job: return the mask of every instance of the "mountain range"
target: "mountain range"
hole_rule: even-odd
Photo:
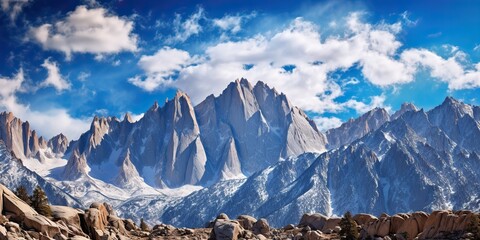
[[[127,113],[123,120],[113,117],[95,117],[89,130],[70,143],[62,133],[47,141],[30,128],[29,124],[6,112],[0,114],[0,163],[2,167],[1,182],[11,188],[23,183],[30,191],[37,183],[46,188],[50,201],[57,204],[86,205],[94,201],[106,201],[115,206],[125,217],[192,227],[202,226],[222,211],[231,216],[246,214],[267,218],[271,225],[276,226],[299,220],[303,213],[318,212],[328,215],[341,215],[346,211],[379,214],[451,208],[479,210],[480,197],[476,194],[480,189],[480,107],[466,104],[448,96],[441,105],[426,111],[406,102],[397,112],[390,115],[386,109],[376,108],[323,134],[302,110],[292,105],[285,95],[261,82],[252,85],[244,78],[229,84],[219,96],[211,95],[194,107],[188,95],[180,91],[162,106],[155,102],[137,122]]]

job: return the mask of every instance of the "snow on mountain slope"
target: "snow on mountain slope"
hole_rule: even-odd
[[[478,121],[474,119],[473,107],[452,99],[447,99],[443,104],[427,112],[420,110],[405,111],[394,119],[384,124],[348,145],[322,154],[309,166],[303,169],[295,169],[283,170],[299,177],[289,180],[286,185],[278,184],[265,188],[271,180],[268,173],[280,167],[282,163],[270,167],[241,182],[222,182],[192,194],[165,210],[161,220],[183,226],[201,226],[216,213],[223,212],[235,216],[241,213],[248,213],[258,217],[265,217],[274,226],[279,227],[286,223],[297,220],[306,212],[318,212],[329,215],[340,215],[347,211],[355,213],[364,212],[375,214],[405,212],[420,210],[427,211],[439,209],[478,209],[479,196],[475,193],[480,191],[480,157],[473,138],[479,129]],[[200,213],[192,216],[192,212],[199,209]],[[223,192],[219,189],[227,189],[228,194]],[[247,188],[246,192],[240,191]],[[200,206],[195,204],[201,202]],[[271,192],[275,194],[265,194]]]
[[[197,184],[204,175],[206,156],[199,135],[199,129],[190,100],[187,95],[178,91],[174,99],[166,102],[164,107],[159,107],[157,103],[148,110],[142,119],[135,123],[131,122],[127,115],[122,122],[115,118],[95,118],[89,131],[83,134],[80,139],[72,144],[66,154],[70,154],[75,150],[85,157],[90,168],[89,175],[104,182],[114,184],[121,188],[132,186],[133,181],[138,183],[141,177],[152,187],[177,187],[187,184]],[[144,168],[152,169],[153,175],[148,172],[144,172]],[[123,179],[119,180],[118,175]],[[126,179],[131,177],[135,179]]]
[[[297,155],[306,152],[325,152],[325,136],[319,132],[315,125],[302,111],[291,104],[284,94],[280,94],[262,82],[258,82],[254,87],[245,78],[232,82],[218,97],[210,96],[194,108],[197,116],[201,132],[200,136],[204,144],[208,159],[207,164],[208,171],[207,180],[214,181],[218,178],[222,180],[247,176],[276,162],[281,158]]]
[[[137,123],[127,114],[122,121],[116,118],[94,118],[90,130],[66,147],[66,139],[60,135],[46,142],[12,114],[0,113],[0,137],[10,143],[0,148],[1,181],[13,189],[20,183],[26,183],[29,189],[40,183],[53,202],[77,206],[95,201],[106,201],[120,209],[122,215],[137,220],[144,217],[150,224],[160,221],[178,226],[201,227],[222,211],[233,217],[243,213],[266,218],[275,228],[296,221],[306,212],[318,212],[329,215],[341,215],[346,211],[378,214],[451,208],[456,209],[468,208],[478,210],[480,183],[480,108],[449,98],[431,111],[418,110],[413,104],[404,104],[401,109],[391,116],[383,109],[376,109],[327,132],[328,146],[334,149],[324,153],[326,140],[303,111],[291,105],[287,98],[261,82],[253,86],[244,78],[230,84],[220,96],[210,96],[194,108],[185,92],[179,92],[161,108],[156,102]],[[21,156],[25,166],[9,157],[9,150]]]
[[[180,226],[192,227],[195,226],[202,226],[209,221],[215,218],[218,213],[223,212],[230,216],[236,216],[247,213],[258,217],[263,216],[264,212],[273,211],[273,209],[267,201],[276,197],[279,190],[284,188],[297,179],[302,172],[310,166],[318,154],[307,153],[295,158],[288,158],[252,175],[247,179],[222,181],[209,187],[193,193],[172,206],[166,209],[164,214],[159,220]]]
[[[62,205],[66,205],[76,207],[84,207],[83,203],[54,185],[36,173],[23,166],[21,160],[13,158],[9,151],[2,140],[0,140],[0,182],[11,189],[15,189],[21,185],[25,186],[27,190],[31,193],[36,186],[41,186],[44,190],[51,204]]]
[[[386,122],[390,120],[390,117],[386,110],[382,108],[376,108],[355,119],[351,119],[344,123],[338,128],[331,129],[326,132],[326,136],[328,141],[328,148],[333,149],[337,148],[341,146],[349,144],[355,140],[360,138],[364,136],[368,133],[377,129]]]
[[[175,188],[186,185],[210,185],[220,180],[244,178],[284,158],[307,152],[325,152],[325,138],[303,111],[293,106],[284,95],[278,93],[260,81],[253,87],[245,78],[229,84],[222,94],[217,97],[211,96],[194,108],[187,95],[179,91],[172,100],[167,100],[162,108],[156,102],[137,123],[131,122],[127,115],[122,122],[115,118],[94,118],[90,130],[82,135],[79,140],[72,142],[65,155],[72,161],[77,161],[82,159],[70,157],[77,151],[79,156],[84,156],[89,169],[88,175],[94,178],[121,188],[125,188],[141,184],[142,181],[154,188]],[[84,167],[78,168],[78,164],[68,163],[65,170],[69,176],[82,177]]]

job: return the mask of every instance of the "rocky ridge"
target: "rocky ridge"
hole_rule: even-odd
[[[138,226],[130,219],[123,219],[117,216],[114,209],[106,203],[92,203],[89,208],[84,210],[63,206],[51,206],[52,216],[48,217],[39,214],[4,186],[0,184],[0,239],[92,239],[96,240],[133,239],[264,239],[340,239],[342,232],[341,218],[327,217],[319,213],[309,214],[304,214],[297,225],[289,224],[280,228],[272,228],[266,219],[259,219],[246,215],[240,215],[235,219],[231,219],[224,213],[220,214],[203,228],[179,228],[165,224],[158,224],[151,228],[143,222]],[[478,214],[467,210],[459,211],[441,210],[428,214],[424,212],[401,213],[391,216],[384,214],[378,217],[367,214],[358,214],[352,217],[360,233],[359,239],[425,239],[454,238],[473,239],[478,236],[478,226],[471,225],[480,218]]]
[[[159,219],[172,224],[189,227],[197,226],[208,219],[212,218],[214,213],[221,211],[231,215],[236,215],[246,212],[253,216],[266,218],[272,226],[279,227],[293,220],[298,221],[304,212],[318,212],[329,216],[342,214],[347,211],[377,214],[385,213],[392,214],[417,210],[428,212],[447,208],[480,210],[478,206],[479,201],[476,193],[480,191],[480,159],[479,154],[480,124],[475,114],[477,107],[468,105],[451,98],[446,98],[442,104],[431,110],[409,110],[382,125],[376,130],[370,132],[349,144],[316,156],[311,159],[301,155],[296,158],[291,158],[260,171],[241,182],[225,181],[193,193],[167,208]],[[192,218],[187,217],[192,210],[198,213]]]
[[[211,95],[194,107],[187,94],[178,91],[173,99],[167,100],[162,107],[156,102],[139,121],[133,123],[127,114],[123,121],[113,117],[103,118],[95,117],[89,131],[85,132],[78,140],[72,142],[66,151],[66,156],[72,161],[78,161],[76,155],[83,156],[91,170],[87,175],[122,188],[132,185],[129,178],[143,181],[152,187],[163,188],[174,188],[186,185],[198,185],[207,186],[219,181],[244,178],[282,159],[306,152],[325,152],[326,138],[302,110],[292,105],[284,94],[280,93],[259,81],[254,87],[245,79],[240,79],[229,84],[225,90],[217,97]],[[80,177],[85,174],[84,168],[77,168],[78,164],[68,163],[64,170],[71,176]],[[105,174],[105,168],[114,174]],[[121,175],[123,179],[119,180],[116,175]]]

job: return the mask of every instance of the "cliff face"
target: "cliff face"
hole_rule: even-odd
[[[243,178],[276,162],[280,159],[310,151],[319,152],[325,151],[325,136],[317,130],[315,125],[300,109],[293,107],[286,97],[260,82],[253,88],[247,80],[243,79],[231,83],[219,97],[209,96],[206,100],[194,107],[186,94],[179,91],[172,100],[166,101],[162,108],[156,102],[138,122],[132,122],[127,115],[123,121],[113,118],[95,118],[89,131],[83,134],[79,140],[73,142],[67,151],[68,156],[76,151],[85,157],[91,169],[89,175],[120,187],[128,182],[141,180],[152,186],[166,188],[179,187],[185,185],[206,185],[223,180]],[[101,173],[108,168],[112,174]],[[70,163],[67,167],[76,166]],[[127,154],[128,162],[124,161]],[[81,176],[78,173],[71,176]]]

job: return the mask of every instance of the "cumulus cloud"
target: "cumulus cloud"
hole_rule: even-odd
[[[146,76],[136,76],[127,80],[132,84],[141,88],[147,91],[152,91],[163,86],[167,86],[172,83],[171,75],[180,70],[192,61],[190,54],[186,51],[164,47],[151,56],[142,56],[138,63],[139,67],[144,71]]]
[[[342,121],[342,120],[336,117],[325,117],[317,116],[319,117],[314,117],[313,119],[316,124],[318,129],[323,132],[324,132],[330,129],[339,127],[343,122]]]
[[[113,15],[103,8],[99,8],[89,9],[85,6],[79,6],[72,12],[68,13],[67,17],[63,20],[58,21],[52,24],[44,24],[38,27],[30,29],[30,35],[32,39],[40,44],[45,49],[61,51],[70,59],[72,53],[112,54],[124,51],[137,51],[137,36],[132,33],[133,27],[133,22],[129,20]]]
[[[178,42],[183,42],[192,36],[200,33],[203,29],[200,24],[200,20],[204,19],[204,9],[201,7],[199,7],[196,12],[189,16],[187,19],[183,20],[181,15],[177,13],[173,22],[173,29],[175,34],[167,39],[167,42],[173,43]]]
[[[351,99],[346,102],[341,105],[343,105],[348,108],[354,109],[357,113],[358,114],[363,114],[373,109],[374,108],[384,108],[389,112],[391,111],[391,107],[385,104],[386,99],[386,95],[381,95],[379,96],[372,96],[369,104],[355,100],[356,99]]]
[[[1,0],[0,3],[1,8],[3,12],[9,15],[11,21],[14,22],[18,15],[22,10],[30,1],[31,0]]]
[[[72,117],[65,109],[59,108],[52,108],[45,110],[39,111],[31,109],[30,106],[19,102],[16,93],[24,91],[26,90],[21,87],[25,80],[25,78],[22,68],[16,75],[10,78],[4,77],[0,77],[0,86],[3,86],[0,90],[0,110],[13,112],[15,116],[20,118],[24,121],[29,121],[33,129],[36,129],[40,135],[49,138],[61,132],[66,135],[70,139],[75,139],[79,137],[81,133],[89,129],[89,119],[80,119]]]
[[[306,110],[318,113],[343,111],[348,108],[353,109],[359,113],[363,113],[375,107],[385,107],[386,95],[374,96],[368,104],[354,99],[344,102],[337,102],[337,98],[344,95],[344,84],[340,85],[330,78],[331,73],[345,71],[352,68],[358,68],[366,81],[381,88],[413,82],[418,71],[425,69],[434,77],[449,84],[450,89],[458,89],[478,86],[478,64],[470,67],[465,66],[465,58],[458,52],[452,57],[446,59],[431,51],[422,49],[401,49],[402,43],[397,39],[405,22],[371,24],[362,21],[362,13],[352,13],[345,18],[344,33],[335,35],[322,35],[321,26],[297,17],[286,27],[280,31],[266,34],[259,34],[236,41],[226,41],[209,46],[203,53],[189,57],[199,59],[194,64],[188,61],[188,53],[179,49],[168,49],[169,52],[181,53],[185,57],[172,67],[163,62],[163,58],[150,57],[149,65],[162,66],[163,63],[168,70],[152,71],[150,67],[142,66],[147,76],[145,80],[137,76],[129,81],[148,90],[175,86],[188,92],[194,102],[198,103],[211,93],[219,94],[230,81],[242,77],[255,81],[261,80],[282,91],[290,98],[292,102]]]
[[[51,61],[47,58],[41,66],[45,68],[47,70],[48,74],[46,79],[41,83],[40,82],[40,87],[44,87],[53,86],[58,92],[65,90],[70,89],[70,84],[60,73],[59,68],[57,63]]]
[[[225,15],[224,17],[220,18],[213,19],[212,22],[214,26],[220,28],[221,30],[230,32],[235,34],[236,33],[240,31],[242,27],[241,26],[243,22],[251,18],[256,16],[255,12],[252,13],[247,15]]]
[[[423,68],[429,71],[430,75],[435,78],[448,84],[449,89],[454,90],[474,88],[480,87],[480,63],[475,64],[474,66],[469,68],[464,66],[462,63],[465,59],[465,53],[462,52],[457,49],[453,49],[453,56],[446,59],[429,50],[423,49],[409,49],[404,51],[401,56],[401,60],[416,70]]]

